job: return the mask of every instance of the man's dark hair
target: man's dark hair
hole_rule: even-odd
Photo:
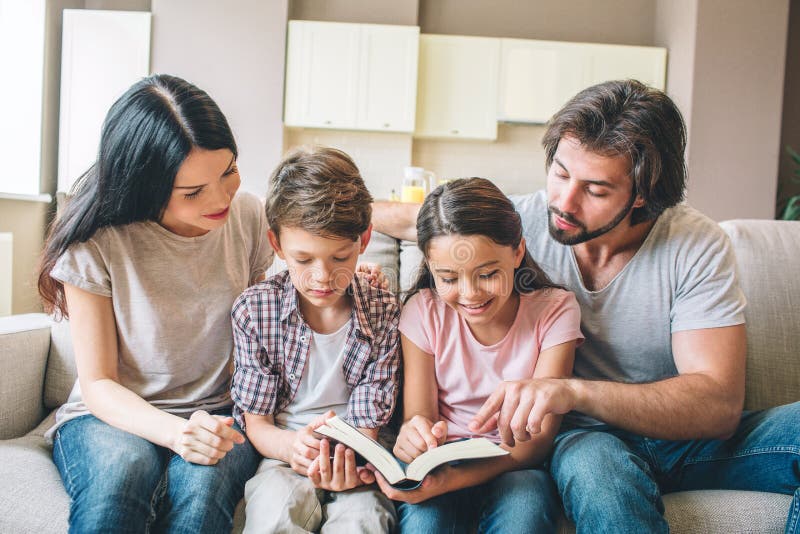
[[[630,163],[630,175],[633,181],[633,193],[642,197],[645,202],[644,206],[634,209],[631,218],[632,225],[655,219],[666,209],[683,201],[687,174],[684,157],[686,138],[685,125],[681,114],[674,102],[663,92],[646,86],[635,79],[600,83],[581,91],[551,118],[542,141],[546,156],[546,169],[550,168],[559,143],[564,137],[572,137],[586,149],[604,156],[628,156]]]

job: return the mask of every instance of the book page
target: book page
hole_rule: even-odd
[[[485,438],[475,438],[466,440],[454,441],[429,450],[414,459],[406,468],[406,475],[409,480],[421,481],[433,468],[450,461],[494,457],[509,454],[507,451]]]

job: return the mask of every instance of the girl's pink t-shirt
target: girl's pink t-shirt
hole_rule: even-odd
[[[540,351],[573,340],[583,341],[580,329],[580,309],[572,292],[558,289],[541,289],[528,294],[521,294],[517,315],[506,336],[499,342],[490,346],[483,345],[474,336],[463,318],[430,290],[422,290],[411,298],[403,308],[399,325],[400,332],[426,353],[433,355],[438,386],[438,403],[440,417],[448,423],[448,441],[465,437],[476,437],[466,426],[488,397],[502,381],[532,378]],[[496,430],[483,436],[497,443],[501,441]]]

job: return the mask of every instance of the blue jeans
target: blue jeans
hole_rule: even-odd
[[[550,469],[561,495],[567,516],[576,523],[577,533],[624,532],[668,533],[668,526],[663,517],[662,493],[703,489],[728,489],[761,491],[794,495],[785,530],[786,534],[800,534],[800,402],[762,411],[744,413],[739,426],[733,437],[727,440],[697,440],[675,441],[649,439],[606,426],[588,429],[575,428],[562,431],[556,438]]]
[[[555,532],[561,508],[554,483],[546,471],[531,469],[503,473],[490,482],[442,495],[417,504],[398,503],[397,509],[401,533],[449,533],[472,532],[472,524],[477,523],[479,533],[508,533]]]
[[[236,446],[214,466],[204,466],[187,462],[170,450],[111,426],[88,414],[69,421],[58,429],[54,442],[53,457],[71,500],[69,522],[71,533],[104,532],[125,533],[160,532],[211,533],[230,532],[236,505],[243,495],[244,483],[254,474],[260,458],[249,442]]]

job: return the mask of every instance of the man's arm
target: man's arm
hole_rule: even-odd
[[[679,376],[647,384],[633,384],[575,379],[537,379],[503,383],[486,402],[470,426],[474,430],[493,426],[492,416],[499,412],[496,424],[519,440],[530,440],[529,428],[535,434],[544,416],[551,413],[562,414],[576,410],[619,428],[641,435],[658,439],[726,438],[738,427],[744,400],[746,338],[744,325],[684,331],[672,335],[673,354]]]
[[[416,241],[416,223],[417,217],[421,204],[411,203],[389,202],[374,202],[372,206],[372,219],[373,229],[378,232],[400,239],[411,241]]]

